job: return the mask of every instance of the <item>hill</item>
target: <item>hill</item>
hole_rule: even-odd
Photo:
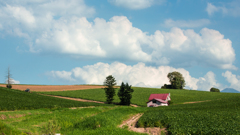
[[[53,97],[45,96],[34,93],[30,93],[18,90],[10,89],[2,87],[0,87],[0,111],[15,110],[23,110],[34,109],[47,108],[66,107],[74,107],[93,106],[103,106],[102,104],[94,103],[90,103],[74,101],[63,99]]]
[[[226,88],[220,92],[231,93],[240,93],[240,92],[232,88]]]

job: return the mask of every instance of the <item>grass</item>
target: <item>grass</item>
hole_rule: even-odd
[[[132,115],[139,113],[145,113],[139,120],[139,127],[151,127],[155,126],[159,127],[167,127],[169,134],[240,134],[240,112],[240,94],[232,93],[220,93],[189,90],[173,90],[163,89],[145,88],[133,87],[134,91],[132,99],[132,103],[142,106],[137,108],[124,106],[106,106],[106,104],[86,103],[61,99],[39,95],[36,93],[28,93],[16,90],[0,89],[0,107],[3,105],[13,109],[16,106],[21,105],[30,110],[21,110],[5,112],[0,112],[0,119],[4,118],[0,123],[0,133],[9,134],[40,134],[54,132],[64,134],[119,134],[138,134],[140,133],[131,132],[126,129],[122,129],[117,127],[123,121]],[[106,101],[104,89],[92,89],[90,90],[67,91],[55,92],[44,92],[44,94],[56,95],[80,98],[102,101]],[[151,93],[171,93],[171,97],[173,104],[167,107],[147,108],[146,103]],[[91,105],[96,107],[88,108],[70,109],[64,107],[89,106]],[[204,102],[191,104],[182,104],[186,102],[205,101],[209,100],[208,102]],[[115,96],[114,102],[119,102],[118,96]],[[27,107],[25,103],[29,102],[35,102]],[[44,98],[44,101],[38,101]]]
[[[232,97],[234,97],[239,96],[233,93],[217,93],[201,91],[187,90],[179,90],[165,89],[149,88],[145,88],[133,87],[134,91],[133,93],[131,102],[134,104],[142,106],[146,106],[146,102],[147,102],[150,95],[150,94],[157,93],[170,93],[173,104],[181,104],[185,102],[203,101],[210,100],[224,99]],[[106,102],[105,91],[102,89],[91,89],[89,90],[83,90],[69,91],[49,92],[39,92],[43,94],[56,95],[61,96],[78,98],[87,99]],[[120,102],[119,98],[115,95],[113,102]],[[117,96],[118,89],[116,89],[116,94]]]
[[[5,114],[6,118],[0,126],[0,134],[3,133],[5,134],[10,131],[19,134],[41,134],[48,129],[52,129],[47,127],[53,126],[58,127],[55,133],[68,134],[76,135],[81,134],[126,134],[133,135],[138,133],[131,132],[125,129],[121,129],[116,126],[120,125],[123,120],[127,119],[129,115],[134,114],[147,110],[143,108],[123,107],[109,106],[103,107],[85,108],[75,109],[61,108],[53,110],[54,109],[48,109],[28,110],[9,112],[0,112],[0,116]],[[17,117],[13,118],[13,116],[20,115],[20,113],[22,117]],[[7,130],[1,130],[1,129],[4,128],[7,127]]]
[[[0,87],[0,111],[17,110],[40,109],[38,108],[50,108],[69,107],[75,107],[94,106],[105,106],[108,104],[89,103],[84,102],[74,101],[52,97],[40,95],[35,93],[29,93],[22,91],[16,90]]]

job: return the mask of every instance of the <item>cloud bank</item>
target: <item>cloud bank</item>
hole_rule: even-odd
[[[235,54],[231,40],[224,38],[223,34],[216,30],[204,28],[197,32],[191,29],[184,30],[180,28],[186,26],[195,27],[209,22],[206,20],[202,20],[203,23],[193,25],[194,22],[172,21],[171,26],[177,25],[178,27],[174,27],[168,32],[157,30],[153,34],[149,34],[136,27],[133,26],[131,21],[126,16],[115,16],[107,20],[100,18],[96,18],[91,22],[86,18],[91,16],[95,13],[95,9],[86,5],[83,0],[60,0],[58,1],[54,0],[50,1],[44,0],[33,1],[27,0],[20,2],[16,0],[8,0],[5,5],[1,5],[0,12],[0,31],[3,33],[25,38],[29,46],[29,51],[33,53],[52,54],[58,54],[86,60],[91,59],[106,60],[115,61],[142,62],[153,65],[163,65],[189,67],[198,65],[210,67],[214,67],[224,69],[238,69],[232,64],[235,60]],[[144,0],[138,2],[147,2]]]
[[[71,83],[77,83],[81,82],[85,84],[98,84],[102,85],[105,79],[109,75],[113,75],[117,81],[117,84],[120,85],[122,81],[124,82],[128,82],[130,85],[142,87],[154,87],[159,88],[165,84],[169,84],[169,80],[166,75],[170,72],[177,71],[183,74],[186,82],[186,88],[196,90],[200,90],[209,91],[211,87],[221,88],[223,86],[217,82],[214,73],[210,71],[203,77],[197,78],[191,77],[190,73],[186,70],[182,68],[175,68],[167,66],[163,66],[155,67],[147,66],[143,63],[139,63],[135,65],[131,66],[119,62],[115,62],[111,64],[103,63],[100,62],[95,64],[82,67],[77,67],[69,71],[51,71],[46,74],[53,79]]]

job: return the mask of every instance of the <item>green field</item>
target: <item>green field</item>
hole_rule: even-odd
[[[202,101],[211,100],[224,99],[238,96],[238,95],[231,93],[215,93],[202,91],[186,90],[177,90],[165,89],[149,88],[145,88],[133,87],[134,91],[132,97],[132,101],[131,99],[132,104],[140,105],[145,107],[147,102],[150,95],[150,94],[159,93],[170,93],[173,104],[180,104],[186,102]],[[94,100],[99,101],[106,101],[104,89],[92,89],[90,90],[83,90],[69,91],[49,92],[40,92],[43,94],[56,95],[61,96],[78,98]],[[120,101],[117,95],[116,95],[114,101],[112,102],[120,102]],[[118,92],[118,89],[116,89],[116,93]]]
[[[52,97],[47,96],[39,95],[35,93],[29,93],[22,91],[16,90],[0,87],[0,111],[15,110],[25,110],[32,109],[47,108],[66,107],[75,107],[94,106],[102,106],[107,104],[90,103],[74,101]]]
[[[106,104],[86,103],[61,99],[39,95],[36,93],[28,93],[15,90],[11,90],[4,88],[0,88],[0,106],[6,110],[18,110],[16,111],[6,111],[0,112],[0,133],[9,134],[45,134],[51,126],[56,127],[56,133],[75,135],[82,134],[140,134],[116,127],[131,115],[139,113],[144,113],[142,117],[139,120],[137,125],[140,127],[166,127],[169,134],[179,134],[184,135],[191,134],[195,135],[202,134],[217,134],[221,135],[230,134],[240,134],[240,94],[232,93],[219,93],[198,91],[180,90],[155,89],[151,88],[142,88],[134,87],[132,103],[142,106],[136,108],[132,107],[112,105],[106,107]],[[90,90],[69,91],[55,92],[45,92],[44,94],[56,95],[81,98],[102,101],[106,101],[104,90],[102,89],[92,89]],[[171,93],[171,98],[174,103],[167,107],[147,108],[146,103],[150,94],[153,93]],[[72,106],[78,107],[83,106],[96,106],[91,108],[68,109]],[[193,102],[196,101],[206,101],[206,102],[187,104],[182,104],[185,102]],[[119,102],[118,96],[115,96],[114,102]]]

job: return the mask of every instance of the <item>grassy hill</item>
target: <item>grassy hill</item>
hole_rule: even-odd
[[[142,106],[137,108],[124,106],[104,106],[104,104],[86,103],[61,99],[39,95],[35,93],[28,93],[15,90],[0,88],[0,106],[4,103],[4,107],[9,106],[7,109],[13,109],[17,106],[25,106],[18,109],[30,109],[20,111],[0,112],[0,119],[2,118],[0,125],[0,133],[9,134],[44,134],[48,127],[54,126],[59,127],[56,131],[57,133],[66,134],[116,134],[140,134],[116,127],[131,115],[139,113],[144,113],[142,117],[139,119],[138,126],[141,127],[166,127],[170,135],[171,134],[181,134],[185,135],[190,134],[196,135],[201,134],[217,134],[221,135],[230,134],[240,134],[240,94],[232,93],[221,93],[186,90],[172,90],[164,89],[142,88],[134,87],[132,103]],[[103,89],[92,89],[90,90],[69,91],[53,92],[47,92],[43,94],[47,94],[81,98],[101,101],[105,101],[105,94]],[[167,107],[147,108],[146,103],[150,94],[153,93],[171,93],[171,97],[173,104]],[[69,109],[63,107],[82,106],[89,106],[89,105],[98,107],[89,108]],[[205,101],[208,100],[207,102],[184,104],[186,102]],[[114,102],[120,102],[116,95]],[[40,108],[54,108],[55,105],[55,109],[37,109]],[[32,104],[25,105],[24,103],[32,102]]]
[[[89,103],[74,101],[52,97],[47,96],[39,95],[35,93],[29,93],[22,91],[10,89],[2,87],[0,87],[0,111],[17,110],[25,110],[32,109],[47,108],[66,107],[74,107],[93,106],[105,106],[103,104],[93,103]]]
[[[225,99],[240,96],[232,93],[216,93],[203,91],[187,90],[181,90],[165,89],[149,88],[145,88],[133,87],[134,91],[133,93],[131,102],[134,104],[142,106],[146,106],[146,102],[147,102],[150,95],[150,94],[165,93],[170,93],[173,104],[181,104],[185,102],[203,101],[210,100]],[[71,97],[87,99],[99,101],[106,101],[105,92],[103,89],[93,89],[89,90],[83,90],[69,91],[49,92],[40,92],[43,94],[56,95],[60,96]],[[113,102],[120,102],[120,101],[117,95],[113,98],[115,98]],[[116,89],[116,94],[118,91],[118,89]]]

